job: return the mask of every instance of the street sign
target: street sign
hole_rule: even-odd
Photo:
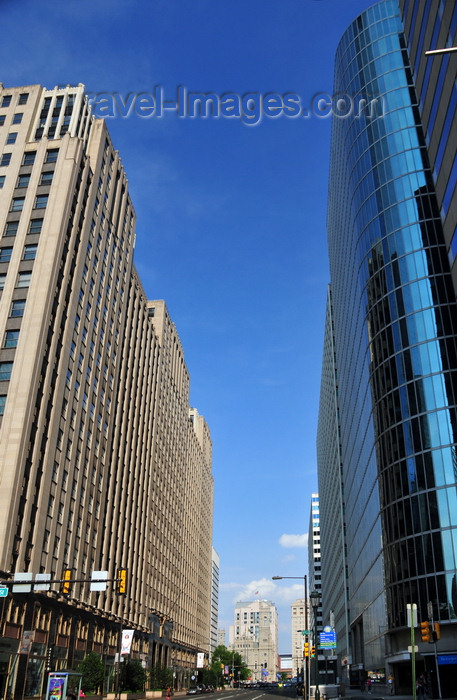
[[[326,626],[323,632],[320,633],[319,638],[319,646],[322,648],[336,648],[336,633],[330,626]]]
[[[15,573],[13,576],[14,583],[12,589],[12,593],[30,593],[32,589],[32,585],[31,585],[33,578],[33,573],[25,572]]]
[[[51,580],[51,574],[43,573],[38,573],[35,577],[35,584],[33,588],[34,591],[50,591],[50,584],[46,582]]]
[[[302,635],[308,635],[312,634],[312,631],[308,630],[302,630]]]
[[[106,581],[108,578],[108,571],[92,571],[91,576],[90,591],[106,591],[107,586]]]
[[[3,597],[7,597],[8,595],[8,587],[4,586],[0,586],[0,598]]]

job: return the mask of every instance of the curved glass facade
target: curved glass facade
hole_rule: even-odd
[[[433,606],[433,620],[445,623],[456,618],[457,533],[456,448],[457,408],[457,313],[446,250],[397,3],[386,0],[368,9],[349,26],[339,45],[336,57],[334,93],[352,97],[354,106],[363,98],[376,101],[377,115],[365,109],[345,117],[333,118],[328,217],[328,230],[341,435],[353,656],[362,648],[366,669],[384,665],[384,658],[396,643],[399,652],[403,647],[400,637],[394,642],[395,631],[406,627],[407,603],[417,603],[419,620],[426,620],[429,601]],[[389,650],[383,649],[386,630],[391,633]]]

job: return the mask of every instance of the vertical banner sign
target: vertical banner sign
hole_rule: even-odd
[[[133,640],[134,630],[122,630],[121,654],[121,655],[130,654],[132,641]]]
[[[32,644],[34,639],[34,631],[24,631],[22,636],[21,643],[20,652],[18,653],[25,654],[29,654],[31,649]]]
[[[227,665],[225,665],[224,671],[224,675],[229,675],[229,666]]]
[[[203,668],[204,664],[204,653],[202,652],[198,652],[197,655],[197,668]]]

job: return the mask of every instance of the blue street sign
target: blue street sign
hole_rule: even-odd
[[[319,638],[319,646],[322,648],[336,648],[336,632],[330,628],[326,627],[324,631],[320,633]],[[329,630],[331,631],[326,631]]]
[[[8,587],[4,586],[0,586],[0,598],[3,597],[7,597],[8,595]]]

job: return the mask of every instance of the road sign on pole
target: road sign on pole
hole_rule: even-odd
[[[8,595],[8,590],[9,590],[7,586],[0,586],[0,598],[3,597],[7,597]]]

